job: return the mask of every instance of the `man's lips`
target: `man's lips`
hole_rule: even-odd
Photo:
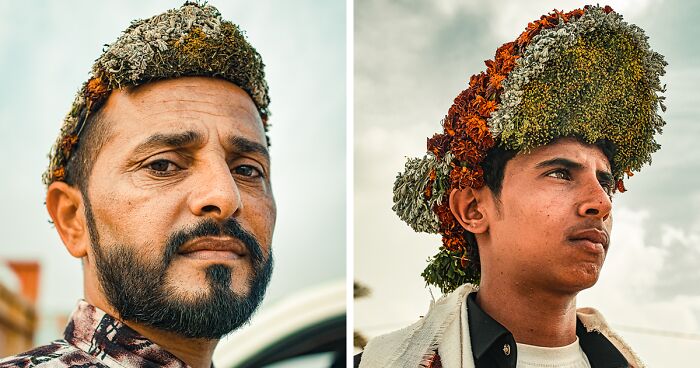
[[[592,252],[599,253],[605,252],[609,245],[609,237],[606,232],[595,228],[591,228],[576,232],[569,236],[568,240],[576,245],[581,246]]]
[[[247,249],[236,239],[228,237],[223,238],[219,237],[206,237],[199,238],[183,246],[177,253],[181,255],[192,259],[209,260],[234,260],[244,257],[248,255]]]

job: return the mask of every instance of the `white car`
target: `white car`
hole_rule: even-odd
[[[264,308],[260,313],[255,315],[249,324],[221,340],[214,354],[214,365],[218,368],[286,367],[305,368],[346,367],[346,286],[343,280],[301,291]]]

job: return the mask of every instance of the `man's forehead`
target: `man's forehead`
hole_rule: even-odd
[[[113,91],[103,108],[103,117],[110,122],[112,139],[123,135],[132,138],[154,134],[181,133],[189,131],[199,132],[200,135],[207,136],[206,130],[208,125],[215,124],[217,129],[222,135],[239,136],[265,144],[266,140],[262,121],[256,107],[246,92],[229,82],[212,78],[198,77],[187,77],[149,83],[136,88]]]
[[[225,109],[233,109],[245,111],[255,120],[262,122],[260,115],[251,97],[240,87],[228,81],[209,77],[182,77],[151,82],[135,87],[114,90],[109,97],[117,102],[138,106],[147,105],[150,110],[144,112],[148,113],[169,108],[168,104],[175,104],[198,103],[215,106]]]

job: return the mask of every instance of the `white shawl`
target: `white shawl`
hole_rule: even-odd
[[[466,298],[468,294],[477,291],[477,287],[470,284],[465,284],[431,304],[427,315],[408,327],[371,339],[362,354],[359,368],[392,367],[418,367],[438,350],[443,368],[474,368],[467,317]],[[623,354],[633,368],[644,368],[644,364],[625,342],[611,330],[600,313],[592,308],[579,308],[576,314],[588,331],[599,331]]]

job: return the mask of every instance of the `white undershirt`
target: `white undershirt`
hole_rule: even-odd
[[[581,348],[577,337],[574,343],[561,347],[549,348],[517,343],[517,362],[516,366],[519,368],[592,368],[585,354]]]

